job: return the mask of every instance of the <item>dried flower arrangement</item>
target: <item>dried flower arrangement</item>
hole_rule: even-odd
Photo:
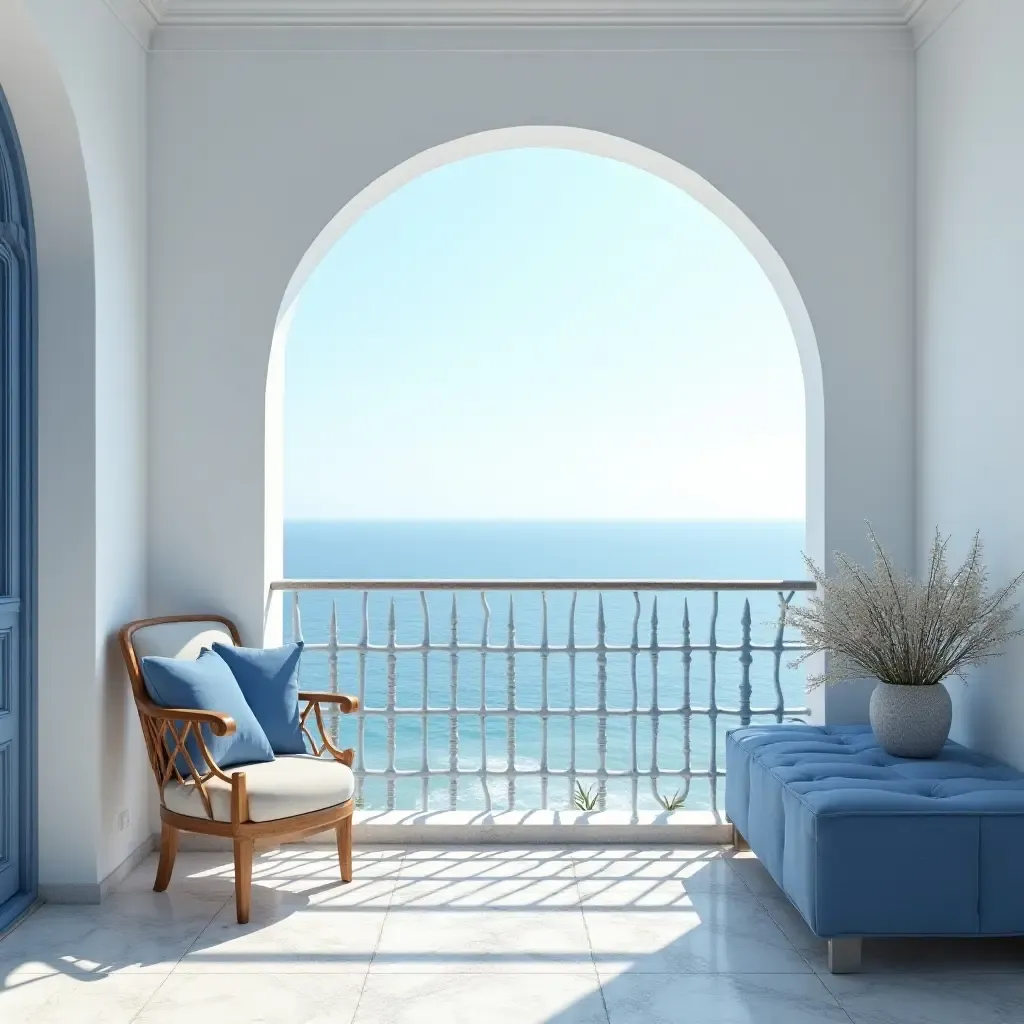
[[[993,593],[987,591],[988,578],[980,536],[976,533],[964,563],[952,571],[947,562],[948,539],[936,531],[926,581],[918,582],[894,566],[869,525],[869,536],[875,556],[872,568],[862,567],[843,554],[835,555],[836,571],[829,577],[813,560],[805,556],[806,566],[819,588],[803,607],[792,606],[786,611],[787,621],[800,630],[809,649],[795,664],[823,651],[830,655],[827,673],[809,677],[809,688],[870,675],[885,683],[907,686],[931,686],[999,654],[1005,642],[1024,633],[1010,627],[1018,606],[1010,602],[1024,578],[1024,573]]]

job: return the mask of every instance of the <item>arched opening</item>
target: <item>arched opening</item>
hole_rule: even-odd
[[[271,359],[271,371],[268,383],[267,438],[268,464],[268,554],[270,562],[280,564],[283,550],[282,439],[283,434],[282,409],[285,345],[295,320],[298,299],[303,287],[337,242],[368,210],[412,181],[438,168],[488,153],[537,149],[572,150],[595,157],[613,160],[670,184],[693,199],[741,242],[769,283],[774,297],[781,305],[799,357],[803,380],[804,415],[806,422],[806,452],[804,462],[806,474],[805,518],[807,534],[802,547],[819,557],[822,528],[821,490],[822,486],[821,451],[822,447],[821,378],[816,345],[808,316],[792,279],[778,255],[752,223],[733,205],[704,180],[673,161],[630,143],[596,133],[566,129],[529,128],[489,133],[460,140],[427,152],[400,166],[373,184],[346,206],[312,246],[296,272],[283,303]],[[556,602],[545,599],[542,612],[540,604],[526,614],[539,622],[543,614],[543,644],[565,643],[565,637],[556,637],[557,629],[548,626],[549,604],[552,614],[556,614]],[[614,747],[616,725],[598,721],[596,745],[601,751],[603,772],[609,739]],[[464,742],[467,732],[473,734],[471,743],[482,741],[481,765],[487,767],[487,729],[482,717],[477,732],[471,722],[461,726]],[[614,681],[608,669],[602,664],[597,685],[597,707],[608,705],[607,687]],[[655,663],[658,651],[647,647],[638,647],[637,632],[641,611],[637,603],[637,618],[633,621],[634,693],[637,689],[635,661],[638,650],[652,654]],[[428,725],[425,716],[419,737],[405,736],[406,743],[422,744],[424,767],[428,759]],[[521,619],[513,626],[513,608],[510,600],[508,615],[508,646],[512,648],[515,629],[523,630],[522,604],[517,612]],[[403,634],[400,625],[389,628],[387,646],[408,644],[412,636]],[[657,633],[658,612],[654,606],[644,606],[643,613],[644,629],[649,625],[653,636]],[[395,659],[388,674],[390,690],[386,698],[393,707],[397,698],[396,666],[401,659]],[[682,618],[683,600],[680,596],[678,610],[663,597],[660,614],[664,617]],[[464,623],[465,613],[452,602],[451,635],[455,636]],[[517,755],[513,738],[514,727],[510,719],[502,738],[508,740],[509,764]],[[392,751],[391,761],[394,765],[395,734],[401,732],[402,724],[389,724],[387,741]],[[370,806],[395,806],[395,784],[390,780],[385,803],[379,803],[372,797]],[[513,686],[526,684],[524,679],[512,680],[515,672],[509,663],[509,706],[514,705]],[[676,572],[648,570],[646,579],[653,579],[657,575],[703,575],[702,571]],[[604,609],[597,616],[597,645],[605,644]],[[413,569],[399,570],[376,574],[388,577],[426,575]],[[629,567],[620,572],[594,571],[576,574],[579,579],[585,576],[628,575]],[[539,756],[539,764],[546,763],[548,746],[548,724],[543,722],[543,754]],[[336,626],[331,624],[332,636],[318,635],[320,643],[337,644],[339,635]],[[746,572],[737,570],[730,578],[755,578],[762,574],[753,566]],[[294,567],[287,567],[291,576],[332,575],[304,568],[296,572]],[[337,651],[331,648],[331,658],[332,686],[337,684]],[[548,700],[550,683],[546,667],[542,668],[544,701]],[[316,610],[324,628],[327,624],[329,603]],[[430,609],[424,602],[424,622],[432,615],[436,626],[439,608]],[[346,637],[341,627],[341,647],[359,645],[355,637]],[[488,699],[482,695],[488,684],[481,680],[478,699],[482,706]],[[626,635],[606,642],[629,645],[628,629]],[[638,746],[634,729],[631,745],[635,766]],[[453,722],[451,744],[454,751],[459,725]],[[433,806],[424,783],[423,808]],[[427,654],[424,650],[423,687],[427,687]],[[715,805],[714,786],[712,780],[710,797],[698,798]],[[343,606],[340,614],[351,619],[353,609]],[[468,628],[479,632],[480,623],[474,618]],[[628,727],[622,738],[624,747],[630,744]],[[510,785],[508,806],[515,807],[515,801]],[[505,613],[503,608],[494,616],[501,619],[503,631]],[[483,620],[484,630],[488,628],[490,609]],[[369,734],[360,732],[360,749]],[[734,617],[738,628],[742,615],[738,609]],[[488,576],[486,572],[470,572],[463,575]],[[573,615],[578,611],[575,596],[572,601]],[[634,784],[633,811],[638,807]],[[653,725],[656,747],[658,725],[656,721]],[[451,807],[462,806],[453,795]],[[542,797],[544,807],[548,806],[546,789]],[[609,624],[609,638],[617,631]],[[516,575],[506,570],[501,578]],[[301,625],[296,621],[291,630],[297,631]],[[487,808],[491,808],[491,796],[487,794]],[[728,408],[722,408],[721,414],[728,417]],[[280,577],[283,573],[271,571],[271,576]],[[602,782],[601,799],[605,797],[605,786]],[[715,767],[712,743],[712,773]],[[660,800],[662,795],[655,790],[654,797]],[[398,795],[399,806],[407,806]],[[604,607],[610,610],[612,606],[607,600]],[[620,595],[628,605],[628,595]],[[688,733],[684,743],[689,750]],[[787,414],[783,407],[778,415]],[[702,606],[699,615],[706,615]]]
[[[39,891],[61,898],[62,885],[94,879],[101,831],[101,758],[78,758],[73,767],[61,752],[108,749],[101,740],[98,687],[83,683],[96,664],[96,533],[94,468],[96,459],[96,256],[92,204],[79,125],[44,13],[21,0],[10,0],[0,14],[0,82],[18,135],[31,194],[36,284],[35,360],[38,370],[36,407],[22,406],[22,419],[31,426],[36,462],[36,486],[25,488],[36,532],[33,590],[20,607],[34,617],[35,628],[20,652],[24,666],[24,770],[18,783],[28,795],[28,823],[22,830],[22,890],[6,911],[16,916],[18,904],[29,907]],[[38,709],[51,710],[44,723],[48,757],[40,756]],[[41,643],[38,638],[60,636],[60,643]]]
[[[647,172],[683,190],[723,223],[742,243],[758,263],[785,312],[798,353],[803,378],[805,435],[805,551],[819,561],[824,555],[824,403],[821,365],[812,322],[794,279],[773,245],[741,210],[708,181],[673,159],[624,139],[594,131],[564,127],[530,126],[484,132],[455,140],[420,153],[378,178],[345,205],[314,241],[296,268],[282,300],[272,344],[268,372],[266,421],[266,577],[279,578],[283,569],[281,539],[283,516],[283,423],[285,351],[298,297],[307,281],[333,247],[365,213],[408,183],[434,169],[478,155],[525,148],[567,149],[615,160]]]

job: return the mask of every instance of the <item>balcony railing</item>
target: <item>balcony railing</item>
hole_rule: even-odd
[[[353,726],[335,716],[325,726],[339,743],[356,747],[357,804],[368,809],[631,809],[718,809],[723,768],[718,760],[726,728],[758,720],[779,722],[805,716],[803,673],[787,664],[805,647],[785,639],[785,610],[798,593],[815,589],[810,581],[291,580],[273,582],[271,590],[285,594],[285,634],[306,643],[300,668],[303,688],[356,694],[361,702],[353,735],[338,732]],[[693,638],[697,619],[707,622],[706,640]]]

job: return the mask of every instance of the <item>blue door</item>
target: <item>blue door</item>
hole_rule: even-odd
[[[32,622],[34,609],[34,496],[35,492],[34,423],[34,276],[32,227],[25,171],[10,111],[0,91],[0,928],[25,908],[35,896],[34,762],[33,757],[34,707]]]

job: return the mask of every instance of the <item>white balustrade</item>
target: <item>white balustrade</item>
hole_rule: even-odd
[[[671,809],[687,801],[693,780],[706,780],[709,805],[717,808],[722,769],[719,765],[719,718],[740,724],[805,716],[805,706],[787,706],[783,683],[784,658],[805,648],[785,639],[785,610],[798,592],[815,589],[811,581],[547,581],[281,580],[270,587],[288,596],[291,637],[304,640],[303,600],[329,599],[324,642],[304,641],[303,687],[316,687],[307,659],[326,655],[326,671],[320,682],[332,692],[355,692],[360,702],[355,724],[357,794],[366,807],[366,781],[381,780],[387,810],[396,809],[397,783],[418,779],[420,810],[431,808],[431,779],[447,780],[447,808],[465,807],[471,779],[481,787],[473,805],[489,812],[494,808],[490,782],[504,779],[506,808],[532,807],[570,809],[582,803],[601,811],[609,806],[609,782],[628,783],[628,802],[634,816],[640,805],[640,781],[647,779],[655,802]],[[750,596],[745,599],[739,619],[739,643],[719,643],[720,594],[775,595],[778,602],[772,642],[754,642]],[[632,594],[633,612],[629,644],[610,642],[605,594]],[[423,633],[418,643],[400,643],[395,594],[418,594]],[[516,596],[524,591],[540,595],[538,644],[518,638]],[[466,591],[478,596],[482,626],[478,643],[461,635],[458,596]],[[428,594],[451,592],[448,639],[439,643],[432,638]],[[568,591],[569,599],[564,643],[551,642],[548,594]],[[707,643],[692,642],[690,596],[703,594],[711,602]],[[578,643],[578,597],[597,592],[594,643]],[[659,593],[684,597],[677,641],[668,635],[659,617]],[[400,666],[408,655],[419,655],[418,702],[399,700]],[[536,766],[517,765],[517,725],[539,727]],[[419,723],[418,768],[399,767],[408,751],[401,749],[399,721],[412,719]],[[370,593],[389,593],[384,644],[371,643]],[[342,642],[337,593],[359,594],[353,642]],[[628,692],[625,700],[610,700],[609,658],[628,657]],[[523,703],[518,674],[524,656],[539,660],[537,699]],[[509,594],[504,643],[491,638],[491,595]],[[578,703],[580,659],[593,659],[595,703],[591,706]],[[470,750],[460,748],[460,720],[474,721],[479,731],[479,766],[469,768]],[[721,658],[736,658],[735,706],[718,692]],[[447,724],[447,758],[445,766],[431,765],[431,723]],[[368,665],[383,659],[383,703],[367,705]],[[663,734],[667,719],[681,722],[681,743],[676,764],[667,764]],[[565,658],[565,705],[551,703],[550,661]],[[504,700],[488,692],[488,657],[504,656]],[[447,655],[447,703],[432,702],[431,673]],[[384,727],[383,763],[371,764],[367,754],[367,726]],[[707,704],[693,705],[695,657],[705,657]],[[488,726],[504,723],[505,757],[495,761],[488,751]],[[564,756],[552,756],[551,726],[562,719],[568,724]],[[625,719],[628,726],[623,768],[608,764],[623,734],[614,724]],[[479,679],[460,684],[465,657],[479,655]],[[325,723],[336,743],[353,743],[341,735],[347,724],[335,712]],[[650,739],[650,763],[641,764],[638,724],[647,721]],[[754,705],[755,680],[772,690],[771,706]],[[584,719],[597,725],[593,745],[582,744],[579,729]],[[647,642],[641,642],[642,594],[654,597],[646,622]],[[642,701],[638,672],[640,659],[648,659],[647,700]],[[704,763],[694,765],[694,722],[704,721],[699,737]],[[516,782],[539,781],[536,797],[523,799]],[[460,694],[478,689],[472,704],[460,703]],[[564,796],[552,796],[551,783],[565,783]],[[593,756],[594,767],[581,764],[581,752]],[[343,665],[351,665],[352,680],[344,678]]]

